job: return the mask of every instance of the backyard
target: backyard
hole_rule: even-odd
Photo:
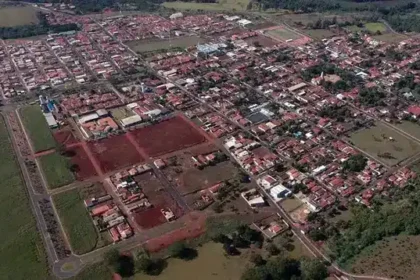
[[[37,15],[37,10],[31,6],[17,6],[15,7],[12,6],[8,7],[0,7],[0,27],[11,27],[21,25],[37,24],[39,21]]]
[[[378,122],[376,125],[371,127],[371,128],[359,130],[351,135],[350,140],[353,144],[367,153],[385,163],[392,166],[412,156],[420,151],[420,146],[415,142],[407,138],[401,134],[385,125]]]
[[[2,238],[2,243],[0,247],[0,274],[2,279],[48,279],[48,273],[47,261],[44,249],[43,244],[37,230],[35,221],[31,211],[24,184],[22,180],[21,173],[14,156],[13,150],[3,118],[1,116],[0,121],[0,142],[1,146],[0,153],[1,162],[0,167],[0,175],[2,179],[0,185],[1,190],[0,195],[1,206],[0,217],[1,228],[0,229],[0,235]]]
[[[40,163],[46,180],[49,188],[53,189],[69,184],[75,180],[75,176],[70,169],[70,163],[69,159],[63,156],[56,152],[43,156],[38,159]]]
[[[22,120],[24,126],[29,138],[33,148],[35,152],[38,152],[50,149],[55,147],[56,143],[53,136],[43,115],[38,105],[31,105],[21,109],[20,113]]]
[[[55,195],[53,198],[54,203],[64,227],[72,249],[75,254],[83,254],[93,250],[96,246],[98,238],[98,235],[89,214],[84,206],[80,193],[78,188]]]

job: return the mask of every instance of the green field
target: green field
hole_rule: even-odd
[[[31,6],[19,6],[15,7],[0,7],[0,27],[9,27],[21,25],[37,24],[39,21],[37,15],[37,10]]]
[[[38,105],[31,105],[21,109],[20,114],[22,118],[23,123],[30,139],[34,150],[36,152],[47,150],[55,147],[56,143],[53,137],[50,129]]]
[[[112,279],[112,277],[111,270],[106,266],[104,262],[102,262],[98,263],[92,264],[84,268],[77,276],[70,278],[70,280],[105,280]]]
[[[55,195],[53,201],[64,227],[72,249],[75,254],[83,254],[91,251],[95,248],[98,241],[98,235],[91,218],[84,205],[78,189],[75,189]]]
[[[365,23],[365,28],[369,31],[374,33],[379,31],[379,32],[383,33],[387,31],[387,28],[385,24],[381,22],[367,22],[369,23]]]
[[[0,234],[2,241],[0,247],[0,279],[48,279],[48,270],[47,261],[42,241],[38,234],[35,221],[31,211],[25,188],[20,171],[14,156],[14,152],[10,142],[3,118],[0,118],[0,142],[1,146],[0,153],[1,162],[0,167],[1,187],[0,198],[1,203],[0,220],[1,225]]]
[[[160,50],[175,48],[180,48],[185,49],[185,48],[197,45],[199,43],[203,43],[205,40],[197,36],[189,36],[187,37],[177,37],[169,39],[152,41],[137,40],[126,43],[132,50],[138,53],[155,51]]]
[[[265,31],[265,35],[266,33],[268,36],[278,40],[284,41],[289,40],[293,40],[301,38],[302,36],[286,28],[283,28],[281,27],[279,28]]]
[[[415,142],[407,138],[396,131],[378,122],[376,125],[368,129],[364,129],[356,132],[351,135],[350,139],[353,143],[353,144],[366,152],[372,156],[378,158],[385,163],[389,165],[394,165],[420,151],[420,146]]]
[[[321,40],[325,38],[333,37],[335,35],[332,31],[325,29],[306,29],[302,31],[304,33],[310,37],[315,40]]]
[[[75,180],[74,174],[69,170],[70,164],[69,160],[65,157],[55,152],[41,157],[40,156],[39,160],[46,180],[50,189],[53,189],[69,184]]]
[[[198,10],[219,11],[223,11],[227,10],[234,11],[245,11],[247,7],[251,0],[220,0],[216,3],[206,3],[184,2],[179,1],[175,2],[166,2],[162,5],[167,8],[171,8],[179,10]]]
[[[398,43],[405,40],[409,39],[410,37],[406,35],[397,33],[387,33],[385,34],[373,36],[374,39],[388,43]]]

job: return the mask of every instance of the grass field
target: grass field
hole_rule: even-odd
[[[284,28],[276,28],[278,29],[274,29],[265,31],[266,34],[271,37],[275,39],[284,41],[289,40],[295,40],[301,38],[302,36],[288,29]]]
[[[9,27],[21,25],[37,24],[39,21],[37,15],[37,10],[31,6],[21,6],[19,7],[4,7],[0,8],[0,27]]]
[[[219,11],[224,11],[228,10],[233,11],[245,11],[250,1],[251,0],[219,0],[218,3],[206,3],[184,2],[179,1],[175,2],[166,2],[162,5],[167,8],[173,8],[179,10],[196,10]]]
[[[197,36],[189,36],[187,37],[177,37],[169,39],[152,41],[137,40],[126,43],[132,50],[138,53],[144,52],[148,52],[166,49],[175,48],[185,48],[189,47],[194,46],[199,43],[203,43],[205,40]]]
[[[77,276],[70,278],[70,280],[105,280],[112,279],[112,274],[110,269],[106,266],[105,262],[98,262],[100,263],[95,263],[88,266],[83,269]]]
[[[49,188],[52,189],[60,187],[69,184],[75,180],[74,174],[69,169],[70,164],[69,160],[65,157],[57,153],[50,153],[52,154],[45,155],[39,158],[39,160]]]
[[[387,28],[385,24],[381,22],[367,22],[369,23],[365,23],[365,28],[369,31],[374,33],[378,31],[382,33],[386,32],[387,30]]]
[[[385,34],[373,36],[374,39],[388,43],[398,43],[404,40],[406,40],[410,38],[409,36],[403,34],[391,33],[387,33]]]
[[[334,36],[334,34],[332,31],[324,29],[306,29],[301,32],[316,40],[320,40]]]
[[[14,156],[14,154],[3,118],[0,118],[0,143],[2,148],[0,150],[0,176],[1,180],[0,187],[0,199],[1,203],[0,220],[1,225],[0,230],[0,236],[3,238],[0,246],[0,279],[48,279],[48,272],[47,261],[42,241],[38,234],[35,221],[31,211],[24,184],[23,184],[20,171]]]
[[[72,249],[75,254],[83,254],[93,250],[96,246],[98,239],[98,235],[89,214],[83,204],[78,188],[55,195],[53,199],[56,208],[64,227]]]
[[[400,236],[387,238],[378,242],[373,246],[366,248],[358,258],[353,263],[351,267],[351,271],[357,274],[373,275],[383,277],[387,277],[391,279],[420,279],[420,236],[404,236]]]
[[[47,123],[38,105],[31,105],[21,109],[20,114],[24,125],[32,144],[34,151],[37,152],[50,149],[55,147],[56,143],[54,139]]]
[[[407,133],[416,138],[420,139],[420,125],[416,123],[414,123],[410,121],[402,121],[402,123],[396,125],[397,127]]]
[[[356,132],[351,135],[350,139],[356,146],[375,157],[380,158],[385,164],[394,165],[420,151],[420,145],[409,139],[392,129],[382,124],[378,123],[376,125],[368,129],[364,129]]]

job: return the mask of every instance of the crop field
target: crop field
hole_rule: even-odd
[[[134,213],[133,216],[137,224],[141,227],[145,229],[152,228],[159,225],[163,224],[167,222],[160,210],[163,208],[170,208],[176,217],[179,218],[183,214],[181,209],[171,195],[163,190],[163,185],[161,181],[152,173],[145,173],[134,177],[134,179],[140,186],[148,199],[153,206],[154,207],[145,211]]]
[[[71,158],[70,160],[71,164],[75,165],[78,167],[76,171],[75,172],[76,179],[82,181],[91,177],[96,176],[98,175],[97,171],[96,171],[94,166],[83,147],[81,146],[74,146],[69,149],[66,150],[71,154]]]
[[[174,48],[185,48],[197,45],[199,43],[205,42],[205,40],[197,36],[189,36],[187,37],[175,37],[170,39],[160,40],[149,40],[147,41],[143,40],[139,40],[131,41],[126,43],[131,49],[137,53],[148,52],[159,50]]]
[[[376,125],[368,129],[364,129],[356,132],[351,135],[350,139],[356,146],[387,164],[390,165],[394,165],[420,151],[420,146],[415,142],[407,138],[396,131],[382,124],[378,123]]]
[[[50,189],[54,189],[71,183],[76,179],[73,174],[70,170],[70,160],[67,158],[55,152],[41,157],[39,159],[44,175]]]
[[[18,6],[14,7],[0,7],[0,27],[9,27],[21,25],[37,24],[39,21],[37,15],[37,10],[31,6]]]
[[[93,250],[96,246],[98,238],[98,235],[88,212],[85,208],[80,194],[78,189],[74,189],[69,191],[64,192],[54,195],[53,200],[56,208],[64,227],[72,249],[77,254],[83,254]]]
[[[2,279],[48,279],[48,269],[46,256],[43,244],[37,230],[35,220],[32,214],[29,201],[19,167],[16,162],[14,153],[3,118],[0,118],[0,143],[2,148],[0,150],[0,171],[1,181],[0,186],[1,190],[0,195],[1,206],[0,217],[0,235],[2,238],[2,242],[0,246],[0,274]]]
[[[21,109],[20,114],[22,118],[22,121],[31,143],[33,148],[35,152],[38,152],[50,149],[55,147],[56,143],[47,123],[38,105],[31,105]]]
[[[144,160],[136,151],[134,146],[130,142],[125,135],[119,135],[93,142],[88,143],[88,146],[92,152],[94,156],[98,162],[102,171],[106,173],[111,171],[138,163]]]
[[[166,2],[162,5],[167,8],[173,8],[179,10],[191,10],[224,11],[228,10],[233,11],[245,11],[250,1],[248,0],[220,0],[216,3],[206,3],[184,2],[179,1],[175,2]]]
[[[378,242],[374,245],[365,249],[362,253],[353,263],[350,271],[359,274],[374,275],[380,277],[386,277],[392,279],[420,279],[420,236],[410,236],[402,235],[400,236],[387,238]]]
[[[132,132],[136,142],[149,156],[154,157],[190,147],[204,142],[206,139],[203,132],[194,127],[190,122],[188,122],[178,115],[177,117],[163,121],[157,124],[139,129]]]

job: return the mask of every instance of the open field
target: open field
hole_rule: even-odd
[[[59,143],[63,145],[68,145],[76,143],[78,141],[74,135],[73,135],[72,131],[68,129],[66,129],[60,130],[62,129],[55,131],[53,134],[53,136],[57,143]]]
[[[220,0],[216,3],[206,3],[184,2],[179,1],[175,2],[166,2],[162,5],[167,8],[173,8],[179,10],[196,10],[219,11],[224,11],[228,10],[233,11],[245,11],[250,1],[248,0]]]
[[[112,275],[111,270],[105,263],[106,262],[102,261],[98,263],[91,264],[83,269],[79,274],[74,277],[70,278],[70,280],[105,280],[112,279]]]
[[[399,124],[396,124],[395,126],[414,137],[418,139],[420,139],[420,125],[416,123],[414,123],[410,121],[403,121]]]
[[[205,40],[197,36],[190,36],[186,37],[175,37],[170,39],[160,40],[147,40],[149,41],[141,40],[131,41],[126,43],[131,49],[137,53],[154,51],[158,50],[174,48],[185,48],[197,45],[199,43],[205,42]]]
[[[91,177],[96,176],[98,175],[93,164],[82,146],[74,146],[68,149],[67,148],[67,152],[71,154],[71,156],[70,161],[72,165],[77,165],[77,170],[73,173],[75,173],[76,179],[82,181]]]
[[[108,138],[93,142],[89,142],[88,145],[94,156],[98,162],[102,171],[106,173],[111,171],[138,163],[144,160],[136,151],[134,146],[130,142],[125,135],[119,135],[117,136],[113,136]]]
[[[85,208],[78,189],[74,189],[56,195],[52,198],[64,227],[72,249],[77,254],[83,254],[93,250],[96,246],[98,237],[97,233],[89,214]]]
[[[382,33],[387,31],[387,28],[385,24],[381,22],[367,22],[369,23],[365,23],[365,28],[369,31],[374,33],[379,31],[380,32]]]
[[[301,38],[302,36],[286,28],[278,27],[280,28],[271,29],[264,32],[271,37],[281,41],[294,40]]]
[[[135,279],[150,280],[191,279],[212,280],[217,280],[221,279],[226,280],[239,280],[243,272],[251,265],[249,262],[250,250],[244,250],[240,256],[225,256],[222,244],[210,243],[206,243],[201,247],[197,248],[198,252],[198,257],[192,261],[186,262],[182,260],[170,258],[168,262],[168,267],[163,271],[161,275],[157,277],[142,275],[135,276]]]
[[[192,125],[181,117],[177,116],[168,120],[163,121],[157,124],[142,128],[131,132],[137,143],[149,156],[154,157],[158,156],[196,145],[206,141],[206,138],[203,136],[204,132],[199,131],[198,128],[193,127]]]
[[[1,162],[0,165],[1,187],[0,198],[1,203],[0,220],[1,225],[0,234],[2,241],[0,248],[0,274],[2,279],[48,279],[48,273],[47,261],[43,244],[37,230],[35,221],[31,211],[24,184],[22,180],[21,173],[16,161],[13,150],[3,118],[1,116],[0,121],[0,142],[1,146],[0,153]]]
[[[351,135],[350,139],[354,145],[375,157],[379,157],[381,160],[390,165],[394,165],[420,151],[420,146],[415,142],[405,137],[396,131],[382,124],[378,123],[376,125],[370,128],[357,131]]]
[[[45,155],[39,158],[39,160],[49,188],[52,189],[60,187],[69,184],[75,180],[74,176],[70,169],[70,163],[69,159],[57,153],[50,153],[52,154]]]
[[[56,143],[54,139],[46,121],[38,105],[33,105],[22,108],[20,112],[22,119],[24,125],[29,137],[33,147],[34,151],[37,152],[50,149],[55,147]]]
[[[302,30],[302,32],[310,37],[315,40],[320,40],[334,36],[334,34],[332,31],[324,29],[304,29],[306,30]]]
[[[166,208],[171,209],[175,216],[178,218],[183,214],[181,209],[176,202],[172,196],[163,189],[164,187],[163,183],[158,179],[154,173],[150,172],[148,173],[144,173],[140,175],[135,176],[134,179],[139,185],[146,196],[149,200],[153,207],[144,211],[141,211],[133,214],[134,219],[139,226],[145,229],[152,228],[159,225],[163,224],[167,222],[164,216],[161,212],[161,209]]]
[[[37,24],[39,21],[37,15],[37,10],[31,6],[18,6],[14,7],[0,7],[0,27],[10,27],[14,26],[23,25]]]
[[[379,276],[394,279],[410,279],[414,280],[420,278],[420,236],[408,236],[402,235],[400,236],[387,238],[378,242],[374,245],[365,249],[359,257],[352,264],[351,269],[354,273]]]
[[[189,169],[182,173],[180,177],[181,185],[186,190],[180,190],[181,194],[194,192],[202,189],[210,187],[220,182],[228,180],[234,177],[237,173],[237,169],[230,161],[226,161],[213,166],[208,166],[201,170],[194,168]]]
[[[385,34],[373,36],[374,39],[388,43],[396,43],[409,39],[410,37],[406,35],[394,33],[387,33]]]

